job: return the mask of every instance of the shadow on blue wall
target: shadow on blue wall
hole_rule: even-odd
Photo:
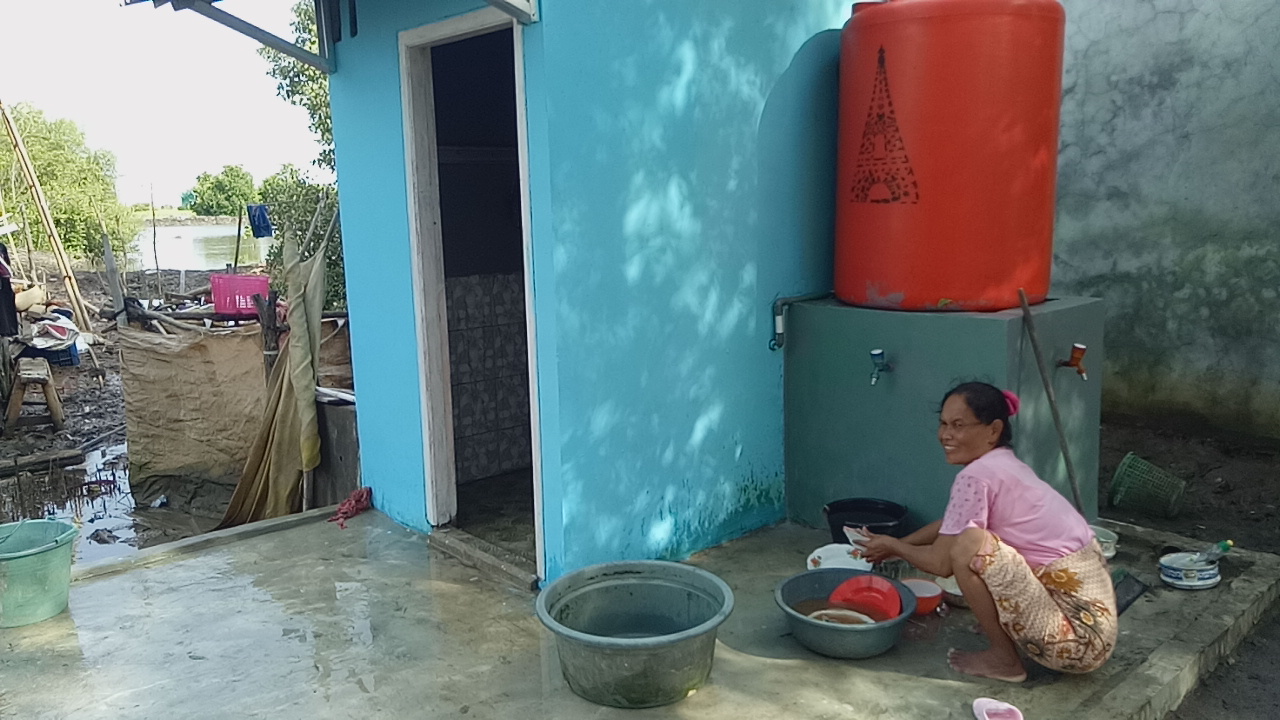
[[[714,3],[623,7],[587,18],[555,15],[563,2],[546,7],[545,55],[548,78],[572,72],[572,82],[551,83],[547,105],[552,185],[561,468],[544,470],[544,479],[562,490],[563,548],[547,547],[549,575],[599,561],[641,557],[676,558],[783,519],[781,355],[769,352],[771,302],[777,296],[830,288],[834,191],[838,32],[819,32],[794,53],[786,48],[796,24],[753,22],[750,8]],[[803,24],[810,11],[768,2],[778,16]],[[634,52],[618,52],[621,37]]]

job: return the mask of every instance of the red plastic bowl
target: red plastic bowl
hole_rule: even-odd
[[[898,616],[902,609],[900,597],[897,590],[891,582],[883,577],[869,573],[855,576],[841,583],[829,596],[828,604],[833,607],[842,607],[863,613],[881,622]]]
[[[917,598],[917,607],[914,615],[921,616],[934,612],[942,602],[943,590],[939,585],[929,580],[913,578],[900,580]]]

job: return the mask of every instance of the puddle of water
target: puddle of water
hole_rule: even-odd
[[[81,527],[75,553],[75,562],[88,562],[127,556],[137,552],[137,540],[132,513],[135,507],[128,480],[127,444],[121,444],[88,452],[84,465],[65,469],[67,494],[61,504],[46,506],[46,516],[71,522]],[[74,483],[77,478],[83,483],[78,486]]]
[[[14,519],[40,517],[64,520],[77,526],[81,530],[75,546],[75,562],[88,562],[128,556],[137,552],[138,539],[132,514],[135,507],[128,480],[127,444],[121,444],[88,452],[83,465],[53,471],[47,476],[26,476],[17,484],[6,515]]]

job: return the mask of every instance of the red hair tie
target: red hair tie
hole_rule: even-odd
[[[1011,391],[1007,390],[1003,390],[1002,393],[1005,399],[1008,411],[1008,415],[1011,417],[1015,416],[1019,411],[1021,403],[1019,397]]]

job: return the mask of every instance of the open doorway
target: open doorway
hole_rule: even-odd
[[[531,329],[527,283],[527,187],[523,149],[522,87],[518,63],[519,27],[508,18],[483,11],[401,34],[406,110],[406,145],[409,156],[411,230],[415,248],[423,380],[429,520],[433,525],[449,524],[541,566],[538,539],[536,424],[531,377]]]

